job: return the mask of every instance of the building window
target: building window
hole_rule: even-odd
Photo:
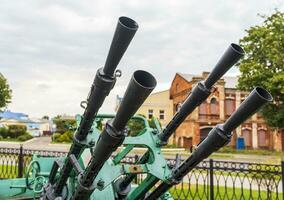
[[[246,129],[242,130],[242,135],[245,141],[245,146],[247,147],[251,147],[252,139],[251,131],[249,129]]]
[[[267,145],[267,135],[265,130],[258,130],[258,143],[259,147],[266,147]]]
[[[150,109],[148,111],[148,119],[152,119],[153,115],[153,111],[154,110]]]
[[[206,108],[207,106],[206,107],[206,102],[203,102],[199,107],[199,114],[202,115],[206,115],[207,113],[206,109],[207,110]]]
[[[159,113],[159,118],[160,120],[164,120],[165,118],[165,111],[164,110],[160,110]]]
[[[213,115],[218,115],[219,114],[218,109],[218,103],[216,98],[212,98],[210,102],[210,114]]]
[[[226,99],[225,102],[225,112],[227,116],[229,116],[234,112],[235,108],[235,100],[233,99]]]

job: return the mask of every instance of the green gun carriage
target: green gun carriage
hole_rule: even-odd
[[[114,35],[104,67],[98,69],[89,94],[87,100],[81,103],[85,110],[83,114],[76,116],[77,128],[74,134],[73,141],[67,156],[58,158],[52,157],[42,157],[34,155],[24,178],[0,180],[0,199],[7,199],[78,200],[94,199],[99,200],[115,200],[119,199],[132,200],[169,200],[173,199],[169,193],[169,189],[180,182],[184,176],[188,173],[205,158],[230,142],[232,137],[232,131],[253,114],[263,105],[272,101],[272,96],[264,88],[256,87],[228,120],[212,129],[208,135],[182,163],[177,162],[177,166],[170,166],[162,153],[161,148],[167,144],[170,137],[189,114],[208,98],[213,90],[215,84],[244,54],[243,49],[235,43],[230,45],[207,78],[196,85],[181,106],[167,126],[163,130],[159,125],[158,121],[154,120],[155,127],[150,127],[147,120],[143,117],[134,115],[155,87],[157,83],[153,75],[143,70],[138,70],[134,72],[116,114],[112,115],[102,115],[98,114],[99,109],[115,84],[117,78],[121,75],[121,71],[116,69],[123,55],[128,47],[138,28],[138,24],[133,20],[127,17],[120,17]],[[127,122],[131,119],[141,120],[144,124],[144,128],[135,136],[128,136]],[[133,148],[142,146],[148,150],[133,163],[127,163],[123,162]],[[102,130],[97,129],[97,123],[103,119],[108,119]],[[144,178],[140,184],[135,184],[134,179],[141,174]]]

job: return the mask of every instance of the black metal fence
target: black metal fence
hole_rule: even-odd
[[[58,157],[67,156],[67,152],[48,151],[38,150],[34,150],[24,149],[21,145],[20,148],[0,148],[0,179],[17,178],[23,177],[27,168],[29,164],[32,159],[32,155],[36,154],[45,157]]]
[[[212,200],[215,199],[264,199],[262,200],[271,199],[284,199],[283,195],[284,187],[283,179],[284,175],[284,161],[279,165],[275,165],[255,163],[233,162],[215,160],[209,159],[211,160],[206,160],[201,163],[183,179],[181,183],[170,190],[173,197],[180,200],[195,199],[199,200],[208,199]],[[66,156],[66,152],[43,151],[37,150],[28,150],[21,147],[18,149],[0,148],[0,179],[14,178],[23,176],[28,165],[32,158],[33,153],[46,157],[55,156],[55,157]],[[130,163],[134,163],[136,158],[134,156],[125,158],[123,162]],[[174,167],[175,163],[175,159],[168,159],[169,165]],[[142,175],[136,181],[140,182],[146,177]]]

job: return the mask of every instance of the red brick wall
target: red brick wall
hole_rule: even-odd
[[[188,138],[192,138],[192,144],[197,145],[200,141],[200,127],[205,126],[214,126],[218,123],[223,123],[223,120],[220,119],[219,116],[210,116],[210,99],[213,97],[217,98],[218,104],[220,100],[225,101],[225,96],[230,95],[221,91],[223,91],[224,91],[224,81],[217,82],[217,89],[213,93],[207,100],[207,111],[208,115],[200,117],[198,114],[198,109],[196,110],[189,116],[186,119],[175,132],[175,139],[174,144],[177,144],[179,140],[182,145],[184,137]],[[193,81],[189,82],[182,77],[178,74],[176,74],[172,82],[170,90],[170,97],[173,101],[174,106],[173,108],[175,113],[176,106],[184,101],[188,95],[194,84],[196,84],[200,77],[195,79]],[[277,150],[281,148],[281,145],[284,146],[283,142],[284,134],[273,135],[271,129],[267,128],[267,145],[262,148],[271,149],[275,149]],[[267,127],[263,120],[258,117],[256,122],[258,123],[258,127]],[[243,126],[252,127],[252,117],[245,122]],[[236,139],[236,133],[230,145],[235,147]],[[220,103],[218,106],[220,113],[221,111],[225,112],[225,107],[220,108]],[[235,98],[233,88],[229,94]],[[252,141],[248,147],[252,148]],[[243,99],[246,94],[241,94]],[[222,94],[220,96],[220,91]],[[183,147],[190,148],[185,146]]]

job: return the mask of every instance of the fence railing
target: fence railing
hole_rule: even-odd
[[[284,161],[278,165],[238,162],[226,161],[222,161],[210,159],[202,162],[184,178],[180,184],[172,188],[170,191],[173,197],[180,200],[195,199],[199,200],[208,199],[212,200],[215,199],[264,199],[262,200],[271,199],[284,199],[283,195],[284,187],[283,179],[284,175]],[[23,146],[18,149],[10,148],[0,148],[0,179],[23,177],[26,169],[34,153],[45,157],[56,157],[67,156],[66,152],[47,151],[23,149]],[[131,156],[124,159],[123,162],[128,163],[134,163],[137,157]],[[174,167],[176,159],[168,159],[169,166]],[[136,180],[139,184],[145,177],[145,175],[140,175]]]

